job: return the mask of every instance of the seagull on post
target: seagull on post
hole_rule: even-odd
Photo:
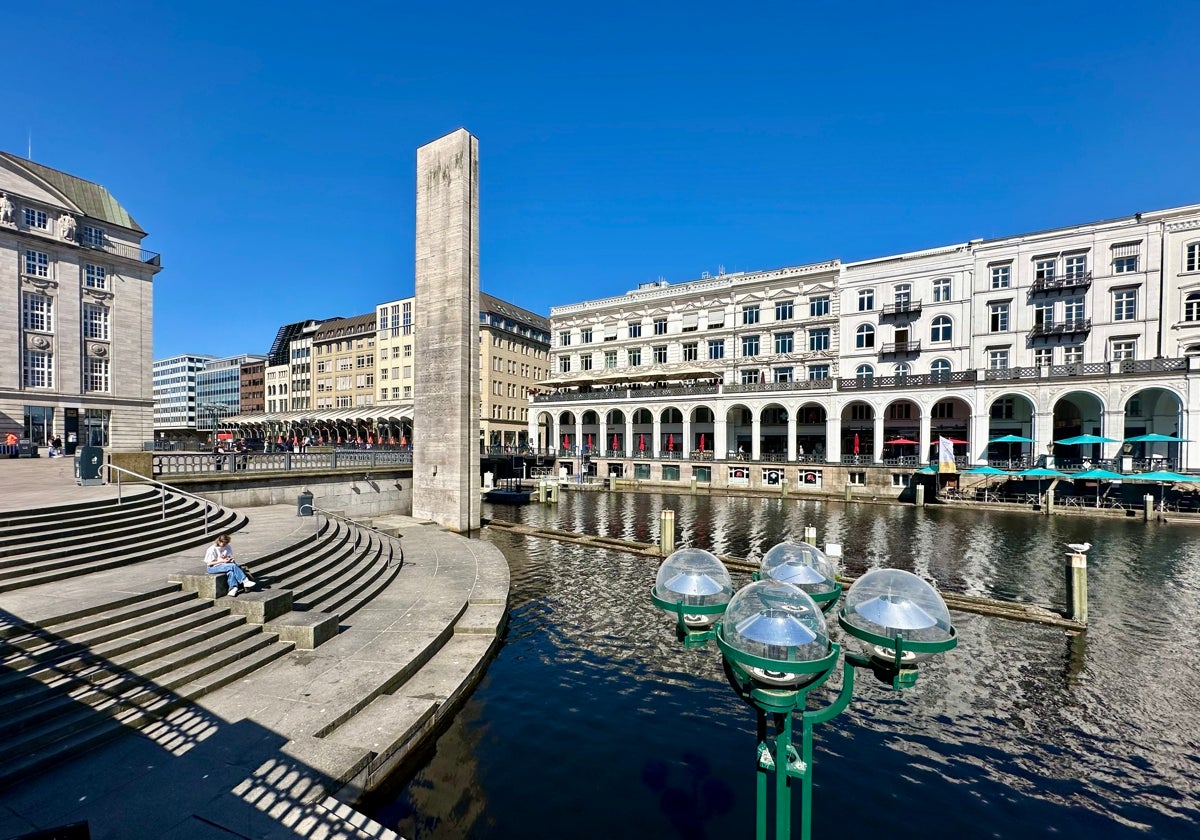
[[[1089,542],[1082,543],[1072,543],[1066,544],[1069,549],[1071,549],[1072,553],[1079,554],[1086,554],[1093,545]]]

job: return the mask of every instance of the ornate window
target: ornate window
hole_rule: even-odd
[[[862,349],[873,348],[875,345],[875,327],[869,324],[863,324],[858,327],[856,331],[856,347]]]

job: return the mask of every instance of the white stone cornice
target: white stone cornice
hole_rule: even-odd
[[[1184,221],[1167,223],[1165,229],[1169,232],[1179,232],[1191,230],[1200,229],[1200,218],[1195,218]]]

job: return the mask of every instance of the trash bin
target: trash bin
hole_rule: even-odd
[[[18,441],[18,454],[20,458],[28,458],[37,457],[37,449],[32,440],[23,438]]]
[[[297,506],[297,516],[313,516],[313,501],[314,497],[312,493],[307,490],[298,495]]]
[[[76,468],[77,484],[84,486],[103,485],[104,481],[101,475],[101,470],[104,463],[104,451],[101,447],[85,446],[79,448],[76,458]]]

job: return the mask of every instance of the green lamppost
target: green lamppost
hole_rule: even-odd
[[[663,562],[651,593],[652,603],[677,617],[677,631],[686,648],[701,647],[714,638],[724,658],[726,676],[739,695],[757,710],[756,839],[767,839],[769,788],[773,788],[775,837],[780,840],[791,836],[791,780],[801,780],[801,839],[811,840],[812,755],[813,727],[838,715],[851,702],[856,668],[868,668],[894,690],[915,684],[919,661],[953,648],[957,640],[945,602],[933,587],[910,572],[882,568],[865,574],[850,588],[838,616],[838,625],[862,644],[863,653],[846,652],[829,637],[825,614],[837,604],[841,589],[832,564],[821,551],[806,544],[784,543],[767,551],[755,580],[735,592],[727,569],[713,554],[695,547],[676,551]],[[841,658],[842,689],[828,706],[809,709],[809,693],[826,683]],[[800,724],[800,751],[793,744],[794,723]],[[776,721],[774,739],[768,738],[768,715]]]

